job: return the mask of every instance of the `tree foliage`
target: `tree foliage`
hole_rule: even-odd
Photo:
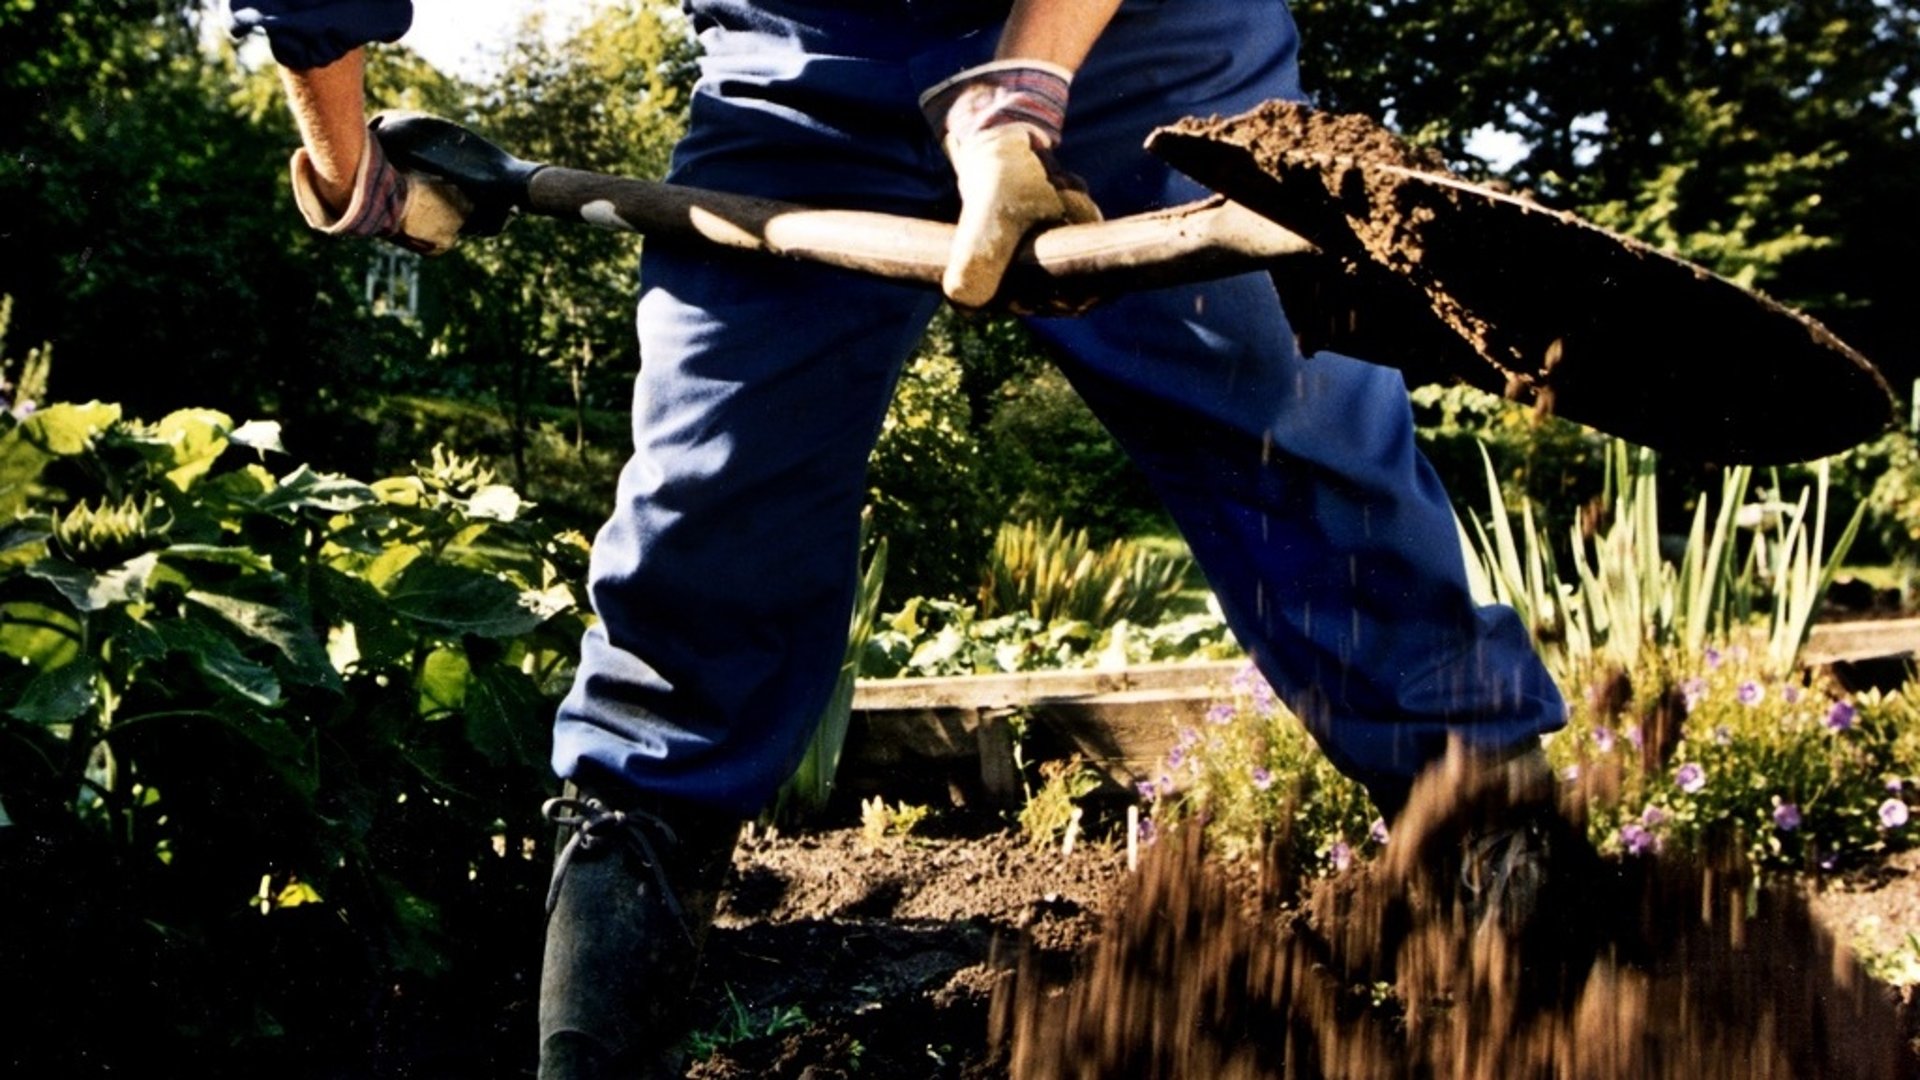
[[[1323,106],[1383,116],[1408,135],[1484,172],[1469,150],[1476,133],[1507,132],[1523,150],[1503,177],[1554,204],[1573,209],[1810,309],[1899,375],[1920,374],[1920,355],[1898,318],[1903,299],[1920,286],[1920,271],[1895,248],[1920,230],[1920,148],[1914,119],[1920,86],[1920,9],[1902,0],[1579,0],[1572,4],[1524,0],[1472,0],[1438,5],[1406,0],[1299,0],[1304,75]]]

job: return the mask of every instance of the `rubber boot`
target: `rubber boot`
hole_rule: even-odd
[[[689,805],[639,801],[615,802],[590,792],[572,790],[547,804],[544,812],[561,827],[561,847],[548,900],[549,914],[539,1002],[540,1080],[606,1080],[679,1075],[671,1056],[685,1029],[683,1009],[739,833],[740,823]]]

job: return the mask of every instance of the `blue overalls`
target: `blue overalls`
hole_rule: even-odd
[[[585,637],[580,671],[554,725],[553,768],[594,788],[617,783],[750,816],[792,770],[828,697],[844,647],[868,457],[899,373],[940,300],[934,293],[832,270],[649,238],[642,262],[633,456],[622,472],[614,513],[594,544],[590,590],[601,621]],[[1083,317],[1030,320],[1068,378],[1149,479],[1186,537],[1240,642],[1334,762],[1391,810],[1452,733],[1489,751],[1518,747],[1564,723],[1565,707],[1514,612],[1471,602],[1453,514],[1437,477],[1416,448],[1405,388],[1397,371],[1326,353],[1301,357],[1269,279],[1256,275],[1119,297]],[[991,55],[998,27],[966,0],[696,0],[688,5],[704,48],[688,133],[674,157],[672,181],[805,203],[927,216],[952,213],[951,172],[916,106],[920,90]],[[1268,98],[1299,98],[1295,25],[1281,0],[1128,0],[1076,77],[1059,154],[1111,217],[1206,196],[1141,149],[1150,129],[1184,116],[1238,113]]]

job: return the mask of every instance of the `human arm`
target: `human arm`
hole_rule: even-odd
[[[992,62],[963,72],[927,91],[921,105],[954,166],[962,207],[942,284],[947,297],[960,306],[981,307],[993,298],[1023,236],[1040,223],[1098,221],[1100,214],[1080,181],[1057,164],[1052,153],[1060,141],[1070,81],[1119,6],[1119,0],[1017,0],[1008,18]]]
[[[333,235],[378,236],[422,253],[442,253],[454,244],[467,204],[450,186],[394,170],[369,130],[364,91],[365,42],[397,40],[411,24],[410,0],[252,0],[233,11],[231,29],[235,35],[264,30],[277,61],[302,143],[289,162],[292,185],[300,211],[313,228]]]

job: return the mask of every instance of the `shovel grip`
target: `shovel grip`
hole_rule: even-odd
[[[876,212],[808,208],[785,202],[548,166],[532,176],[527,188],[527,209],[538,214],[652,236],[693,240],[721,247],[793,258],[934,288],[939,287],[955,231],[951,224]],[[1074,311],[1117,293],[1211,279],[1265,267],[1274,258],[1317,251],[1303,238],[1237,204],[1216,198],[1164,211],[1091,224],[1058,226],[1037,232],[1023,243],[997,300],[1030,311]]]

